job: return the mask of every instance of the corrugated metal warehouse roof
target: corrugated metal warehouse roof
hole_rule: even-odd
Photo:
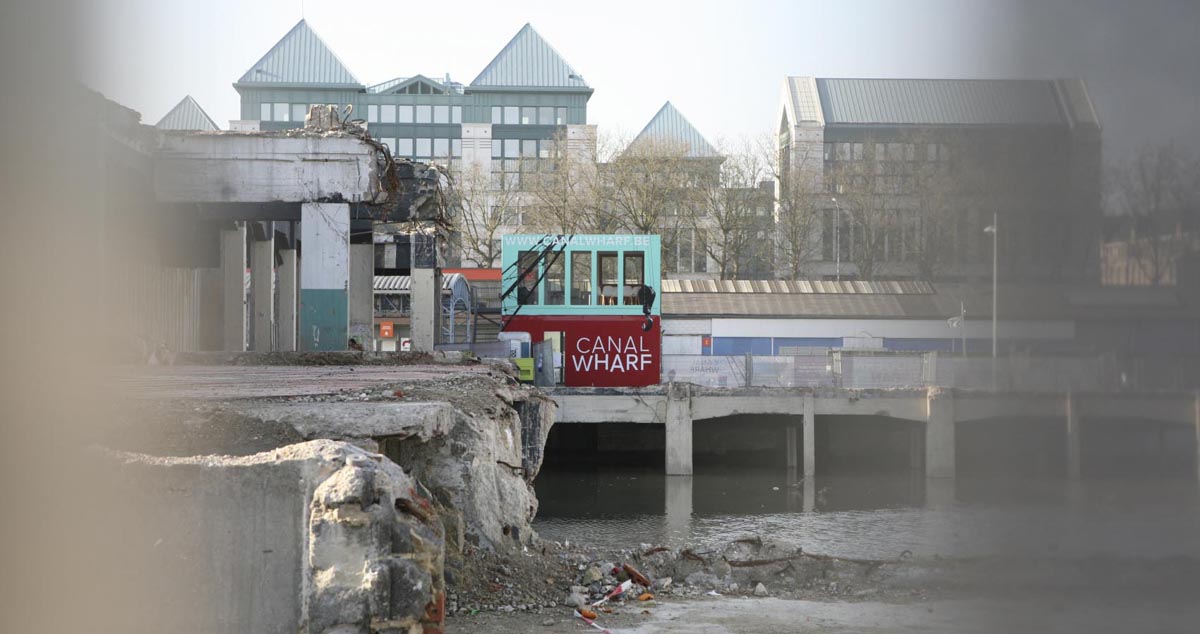
[[[562,56],[527,23],[471,83],[471,87],[530,87],[576,89],[582,91],[591,91],[582,76],[569,65]]]
[[[675,279],[662,280],[663,293],[784,293],[817,294],[930,294],[936,291],[928,281],[858,281],[786,280],[721,280],[701,279],[697,280]]]
[[[321,85],[339,87],[363,88],[362,84],[348,69],[317,34],[302,19],[257,62],[234,85]]]
[[[642,144],[667,143],[680,143],[688,149],[687,157],[705,158],[718,156],[717,151],[689,121],[668,101],[660,109],[630,144],[630,148]]]
[[[826,124],[918,124],[941,125],[1064,125],[1054,81],[1045,80],[883,79],[818,79],[816,81]]]
[[[375,293],[406,294],[411,292],[411,277],[400,275],[375,275],[373,283],[373,289]],[[465,282],[465,278],[459,274],[443,275],[443,282],[442,287],[443,291],[450,291],[458,284]]]
[[[155,127],[161,130],[202,131],[214,131],[219,130],[219,126],[212,120],[192,97],[189,95],[184,98],[156,123]]]

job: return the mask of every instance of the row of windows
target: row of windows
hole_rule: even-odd
[[[556,258],[552,256],[542,263],[538,263],[542,253],[527,251],[518,254],[518,274],[522,276],[517,291],[518,303],[534,305],[541,303],[538,281],[539,269],[544,270],[543,286],[545,305],[566,305],[569,297],[569,305],[593,305],[593,287],[599,281],[599,289],[595,303],[601,305],[636,305],[640,304],[637,291],[645,282],[645,257],[643,253],[631,252],[620,254],[616,252],[597,252],[583,251],[573,251],[569,253],[571,267],[570,280],[566,275],[566,255]],[[618,258],[624,256],[623,282],[620,278],[618,268]],[[593,263],[598,270],[599,276],[594,276]]]
[[[550,140],[537,140],[527,139],[523,140],[513,139],[492,139],[491,156],[495,158],[549,158],[554,142]]]
[[[517,125],[566,125],[566,107],[494,106],[491,109],[491,124]]]
[[[381,123],[458,124],[462,123],[462,106],[436,105],[382,105],[370,104],[367,108],[367,123]]]
[[[945,161],[949,160],[949,149],[947,145],[938,143],[919,144],[907,143],[875,143],[873,159],[877,161],[913,161],[918,160],[918,152],[923,148],[923,160],[932,162]],[[860,161],[865,159],[864,152],[867,146],[860,142],[824,143],[824,161]]]
[[[260,121],[297,122],[304,122],[309,106],[308,104],[298,103],[293,104],[285,103],[262,103],[260,106]]]
[[[379,141],[388,147],[394,157],[398,157],[428,159],[433,158],[460,158],[462,154],[461,139],[433,138],[380,138]]]

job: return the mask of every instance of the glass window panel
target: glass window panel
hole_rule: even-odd
[[[567,125],[567,109],[564,107],[557,107],[556,110],[556,125]]]
[[[539,158],[546,159],[550,158],[550,154],[552,143],[553,142],[544,140],[539,144],[539,152],[538,154]]]
[[[307,104],[292,104],[291,108],[292,110],[291,115],[292,121],[305,122],[307,111]]]
[[[413,123],[413,106],[409,105],[401,105],[397,107],[397,122],[402,123]]]
[[[451,123],[456,124],[460,124],[462,121],[462,106],[451,106]]]
[[[399,138],[397,144],[397,155],[399,156],[411,158],[413,155],[414,144],[413,143],[413,139],[409,138]]]
[[[432,119],[432,107],[429,105],[418,105],[416,108],[416,123],[430,123]]]
[[[396,108],[394,105],[386,104],[380,106],[380,123],[396,123]]]
[[[519,108],[514,106],[504,107],[504,124],[518,124]]]
[[[502,158],[502,141],[498,139],[493,139],[491,142],[491,156],[494,158]]]
[[[275,121],[289,121],[289,104],[285,103],[275,103],[273,107],[273,117]]]
[[[551,125],[555,124],[554,115],[554,107],[538,107],[538,123],[544,125]]]
[[[513,139],[506,139],[504,142],[504,157],[515,158],[519,156],[519,140]]]
[[[369,104],[368,107],[368,123],[375,123],[379,121],[379,106],[376,104]]]
[[[443,158],[449,157],[450,153],[449,148],[449,139],[439,138],[434,140],[434,149],[433,147],[434,157]]]
[[[537,140],[523,140],[521,143],[521,156],[527,158],[536,158],[537,154]]]
[[[427,158],[431,156],[432,146],[432,139],[426,138],[416,139],[416,151],[415,156],[423,158]]]
[[[519,173],[504,173],[504,188],[507,190],[514,190],[519,189]]]
[[[521,124],[525,125],[536,124],[536,107],[521,107]]]
[[[493,106],[491,109],[491,124],[501,124],[503,121],[502,112],[503,114],[503,109],[499,106]]]
[[[600,278],[600,304],[616,304],[619,291],[618,268],[618,254],[614,252],[601,252],[597,255]]]
[[[452,157],[456,158],[460,158],[462,155],[461,139],[451,139],[451,153]]]
[[[272,117],[271,116],[271,104],[267,103],[262,103],[264,104],[260,104],[260,121],[270,121]]]
[[[547,255],[546,274],[543,283],[545,290],[545,305],[565,305],[565,265],[566,257],[565,253]]]
[[[591,301],[592,282],[591,259],[593,254],[589,251],[572,251],[571,256],[571,295],[570,304],[575,305],[589,305]]]
[[[443,105],[434,106],[434,123],[443,124],[449,123],[449,106]]]
[[[538,298],[537,280],[540,266],[539,261],[540,252],[525,251],[518,254],[517,274],[519,278],[519,283],[517,289],[517,303],[521,305],[535,305],[539,303]]]
[[[624,299],[623,303],[627,305],[638,305],[637,291],[644,283],[644,254],[637,252],[626,252],[624,256],[624,286],[622,293]]]

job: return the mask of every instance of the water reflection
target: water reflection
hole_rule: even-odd
[[[913,472],[798,478],[794,469],[715,469],[688,477],[666,476],[656,469],[606,469],[543,472],[535,483],[541,507],[534,526],[543,537],[619,548],[645,543],[679,546],[685,543],[710,546],[751,532],[793,542],[811,551],[848,556],[891,557],[906,549],[920,555],[1065,555],[1200,556],[1200,492],[1194,479],[1122,479],[1074,481],[1063,479],[992,479],[928,480]]]

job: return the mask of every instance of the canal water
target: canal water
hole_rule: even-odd
[[[559,467],[541,472],[536,482],[539,510],[534,527],[543,538],[613,548],[630,548],[640,544],[712,546],[751,534],[782,540],[812,552],[853,557],[888,558],[907,550],[918,556],[968,557],[989,555],[1068,558],[1101,556],[1153,560],[1200,557],[1200,489],[1194,477],[1111,478],[1070,481],[1064,478],[1003,478],[938,481],[907,473],[818,477],[806,480],[783,468],[710,468],[688,477],[662,475],[661,468],[565,468]]]

